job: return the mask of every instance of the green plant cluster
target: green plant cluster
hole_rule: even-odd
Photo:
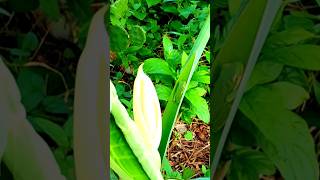
[[[132,89],[133,76],[136,72],[139,64],[144,61],[144,71],[154,80],[157,92],[163,106],[163,108],[172,91],[175,82],[179,76],[181,70],[187,59],[196,37],[209,12],[209,2],[201,1],[162,1],[124,0],[118,0],[111,4],[110,19],[108,30],[110,34],[111,52],[112,76],[121,101],[130,109],[132,109],[131,93]],[[207,101],[209,92],[210,77],[209,75],[210,51],[208,47],[200,61],[199,66],[193,76],[186,95],[181,111],[181,117],[185,122],[190,124],[193,118],[197,117],[206,123],[209,123],[209,110]]]

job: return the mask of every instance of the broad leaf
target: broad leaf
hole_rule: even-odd
[[[148,5],[148,7],[150,7],[156,5],[162,1],[160,0],[146,0],[146,1]]]
[[[276,79],[280,74],[283,68],[283,65],[279,63],[271,61],[267,61],[263,60],[262,61],[258,61],[254,68],[251,76],[248,82],[248,84],[246,88],[247,90],[255,86],[256,85],[267,83],[272,81]]]
[[[150,74],[158,74],[167,75],[172,77],[175,78],[174,72],[170,69],[169,64],[165,61],[161,59],[157,58],[151,58],[146,60],[145,59],[143,69],[145,73]]]
[[[54,140],[57,145],[66,148],[70,147],[70,143],[64,130],[58,125],[50,121],[50,120],[39,117],[29,117],[29,120],[34,126],[39,128],[39,132],[42,132],[46,134],[53,140]]]
[[[18,85],[21,92],[22,99],[22,103],[23,103],[27,111],[29,111],[35,108],[41,101],[45,96],[45,83],[43,77],[37,73],[28,69],[23,69],[19,74],[17,80]]]
[[[268,157],[262,152],[259,151],[246,148],[241,148],[243,149],[239,149],[233,154],[230,169],[229,179],[232,180],[255,180],[259,179],[262,175],[271,175],[275,173],[275,167]]]
[[[316,36],[315,34],[302,28],[293,28],[291,29],[290,29],[272,34],[267,40],[266,42],[266,46],[270,47],[275,46],[284,46],[296,44],[312,38],[315,38]]]
[[[155,86],[159,100],[162,100],[167,101],[169,99],[172,89],[164,85],[158,84]]]
[[[283,64],[303,69],[310,70],[320,70],[320,46],[316,45],[307,44],[303,45],[299,45],[291,46],[287,47],[277,48],[273,50],[269,53],[267,54],[269,59],[279,62]]]
[[[111,168],[115,168],[114,170],[117,172],[121,172],[123,173],[118,175],[123,178],[125,177],[131,179],[129,178],[138,179],[148,179],[148,177],[144,171],[138,160],[135,155],[132,151],[121,131],[117,126],[114,120],[113,116],[111,116],[110,121],[110,151],[111,165],[110,163]]]
[[[261,133],[262,134],[256,134],[257,136],[258,143],[266,154],[274,163],[279,169],[285,179],[299,180],[302,179],[319,179],[319,167],[314,149],[314,144],[307,125],[303,119],[294,113],[284,108],[280,108],[276,106],[271,106],[268,104],[254,102],[253,99],[245,96],[240,106],[240,110],[254,123]]]
[[[309,95],[307,91],[303,88],[297,85],[293,84],[289,82],[280,82],[282,81],[262,86],[258,86],[249,91],[246,95],[246,97],[250,99],[252,103],[257,103],[257,104],[261,103],[270,105],[270,106],[283,108],[292,110],[296,108],[309,98]]]

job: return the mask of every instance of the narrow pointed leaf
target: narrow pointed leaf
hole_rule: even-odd
[[[159,151],[162,159],[165,157],[166,151],[171,135],[173,126],[175,122],[179,112],[181,104],[184,98],[186,91],[191,79],[194,72],[198,64],[199,60],[206,45],[209,40],[210,34],[210,17],[209,14],[201,30],[191,51],[187,61],[183,68],[181,73],[174,87],[165,109],[163,114],[162,127],[162,137],[161,142],[159,147]]]

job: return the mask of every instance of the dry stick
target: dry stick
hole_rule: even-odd
[[[10,16],[8,21],[7,22],[4,27],[4,29],[8,29],[8,27],[12,20],[15,14],[15,12],[13,12]]]
[[[42,37],[39,45],[36,50],[33,54],[32,56],[29,60],[31,61],[35,58],[43,44],[49,32],[50,28],[49,27],[46,31],[45,35]]]

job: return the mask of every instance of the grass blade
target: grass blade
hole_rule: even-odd
[[[200,32],[192,49],[188,58],[187,62],[183,68],[181,73],[176,83],[168,101],[165,109],[163,114],[162,125],[162,137],[159,148],[159,152],[162,159],[165,157],[166,151],[171,135],[173,126],[175,122],[177,117],[186,91],[193,74],[198,64],[199,60],[206,45],[209,40],[210,36],[210,12]]]

